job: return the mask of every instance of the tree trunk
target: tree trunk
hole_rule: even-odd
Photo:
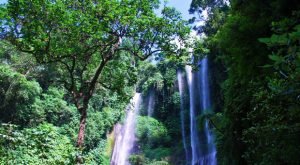
[[[77,146],[78,148],[82,148],[84,143],[85,129],[86,125],[87,113],[87,107],[83,107],[80,111],[81,115],[80,122],[79,133],[78,131]]]

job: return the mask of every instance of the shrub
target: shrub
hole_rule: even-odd
[[[46,164],[52,165],[59,164],[74,164],[75,162],[76,149],[71,143],[70,139],[66,136],[60,133],[59,128],[52,125],[52,124],[45,123],[41,124],[34,128],[29,128],[21,130],[18,129],[17,126],[9,124],[2,124],[0,128],[0,143],[1,147],[0,152],[0,164],[33,164],[31,165]]]

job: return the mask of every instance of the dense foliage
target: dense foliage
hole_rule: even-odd
[[[36,60],[38,64],[51,65],[57,75],[56,82],[60,83],[68,93],[69,99],[75,106],[80,114],[80,121],[78,134],[77,145],[80,149],[84,147],[84,139],[87,120],[87,113],[90,101],[96,91],[101,87],[112,89],[128,97],[131,95],[125,92],[127,86],[133,86],[136,81],[136,72],[134,72],[134,62],[138,59],[144,60],[151,56],[156,56],[160,53],[164,53],[164,57],[176,56],[179,57],[183,55],[183,49],[178,49],[175,43],[170,43],[176,38],[183,42],[189,32],[189,28],[185,26],[186,22],[181,20],[178,12],[171,8],[165,7],[162,11],[162,17],[157,17],[153,10],[159,7],[159,1],[120,1],[116,0],[112,1],[108,0],[90,1],[66,1],[62,0],[54,1],[49,0],[37,1],[9,0],[7,5],[1,9],[1,22],[2,28],[0,33],[1,37],[17,47],[18,50],[31,54]],[[133,72],[122,72],[125,70],[132,70]]]
[[[114,146],[115,134],[113,130],[116,123],[122,123],[126,108],[135,91],[142,93],[142,102],[136,126],[136,135],[137,139],[134,154],[128,158],[133,165],[151,165],[186,164],[182,139],[180,112],[182,107],[185,113],[189,112],[188,91],[186,85],[183,94],[183,104],[181,108],[176,74],[189,62],[197,70],[197,61],[207,55],[209,63],[209,75],[213,113],[195,116],[200,129],[206,118],[213,129],[216,137],[218,164],[230,165],[249,164],[299,164],[300,160],[300,43],[300,3],[296,0],[229,0],[193,0],[189,11],[201,15],[188,21],[193,25],[199,20],[205,20],[204,24],[193,27],[202,39],[193,43],[189,37],[190,29],[175,9],[164,6],[160,17],[155,12],[160,6],[159,0],[97,0],[93,1],[43,0],[9,0],[7,4],[0,7],[0,164],[74,164],[79,163],[109,165]],[[185,123],[186,134],[190,134],[189,123]],[[192,60],[188,51],[194,46]],[[189,122],[189,115],[185,114],[184,122]],[[191,143],[188,138],[187,145]]]
[[[139,63],[138,60],[145,60],[149,57],[176,60],[181,59],[185,53],[185,49],[178,49],[174,39],[184,42],[188,35],[190,28],[186,26],[187,22],[182,20],[180,14],[173,8],[165,7],[159,17],[153,11],[159,7],[159,1],[126,1],[111,0],[88,1],[69,1],[61,0],[55,1],[49,0],[37,1],[9,0],[7,4],[0,7],[0,62],[0,91],[1,151],[1,163],[23,164],[72,164],[76,163],[97,164],[109,164],[112,146],[111,141],[113,137],[107,133],[112,131],[113,126],[124,117],[124,111],[135,89],[135,85],[140,78],[138,75],[139,69],[150,62]],[[15,157],[20,154],[19,159]]]
[[[211,61],[211,65],[214,70],[212,80],[212,87],[220,90],[214,91],[213,95],[218,96],[216,103],[221,103],[217,110],[222,112],[215,117],[219,128],[217,132],[218,158],[219,164],[300,164],[299,156],[300,151],[299,144],[299,121],[299,60],[299,15],[300,5],[298,1],[291,0],[249,1],[242,1],[234,0],[230,1],[230,6],[217,1],[200,1],[194,0],[191,7],[191,11],[200,12],[209,7],[208,16],[205,26],[198,27],[200,32],[204,32],[207,36],[204,43],[210,52],[208,54]]]
[[[0,68],[1,97],[0,134],[1,155],[0,164],[74,164],[76,161],[75,157],[80,154],[85,159],[85,163],[90,164],[109,164],[110,154],[110,150],[109,145],[106,141],[106,134],[110,131],[115,123],[121,119],[125,112],[123,112],[128,100],[114,90],[102,89],[100,93],[95,94],[90,103],[90,109],[85,147],[82,155],[80,150],[75,148],[75,144],[78,130],[77,126],[80,118],[75,107],[70,102],[66,92],[58,82],[49,81],[48,74],[42,74],[52,69],[37,64],[33,61],[29,62],[33,65],[21,65],[21,60],[25,59],[24,62],[31,57],[31,55],[18,52],[14,47],[7,43],[1,42],[5,47],[0,48],[2,53]],[[126,90],[131,91],[129,87],[123,89],[125,93]],[[28,67],[31,70],[24,70]],[[54,75],[52,80],[56,80]]]
[[[59,128],[54,126],[50,124],[41,124],[34,128],[28,128],[22,130],[18,129],[16,125],[6,124],[2,124],[0,130],[1,139],[0,143],[1,145],[0,155],[1,153],[0,163],[3,164],[67,164],[71,164],[75,163],[76,150],[71,141],[68,137],[60,132]]]

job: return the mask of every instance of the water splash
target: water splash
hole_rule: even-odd
[[[178,69],[177,75],[178,85],[180,97],[180,112],[181,126],[181,130],[183,145],[185,152],[185,159],[188,163],[189,159],[188,150],[187,146],[186,137],[185,122],[184,118],[185,120],[184,109],[184,78],[181,71],[179,70]]]
[[[139,110],[139,106],[141,101],[141,94],[139,93],[135,93],[134,97],[132,98],[131,102],[128,106],[127,112],[124,124],[121,129],[120,133],[117,134],[115,138],[115,142],[111,161],[111,165],[131,165],[128,161],[128,156],[129,158],[130,153],[132,153],[135,141],[135,132],[136,118],[138,114]]]

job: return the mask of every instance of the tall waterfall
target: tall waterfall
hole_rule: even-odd
[[[200,88],[200,101],[201,105],[202,113],[211,111],[210,93],[209,89],[208,74],[208,60],[209,59],[205,58],[200,62],[200,69],[199,76],[201,81]],[[213,135],[211,129],[210,131],[209,122],[206,118],[204,126],[205,137],[206,139],[206,148],[207,148],[206,152],[202,155],[201,160],[201,164],[206,165],[215,165],[217,164],[216,155],[216,149],[215,147]]]
[[[181,71],[179,70],[177,73],[178,85],[180,97],[180,112],[181,126],[181,130],[183,145],[185,152],[185,159],[188,163],[189,159],[187,144],[186,139],[185,122],[184,107],[184,78]]]
[[[147,115],[150,117],[153,115],[155,102],[154,103],[155,99],[155,94],[153,90],[151,90],[149,94],[148,104],[147,111]]]
[[[129,161],[128,163],[128,158],[130,154],[133,150],[135,139],[135,132],[136,118],[138,114],[141,100],[141,94],[139,93],[135,93],[134,97],[132,99],[130,104],[129,104],[124,124],[121,129],[120,133],[117,134],[115,138],[115,142],[111,161],[111,165],[130,165]]]
[[[200,66],[199,71],[193,73],[191,66],[186,66],[185,69],[187,75],[187,79],[189,90],[190,119],[190,124],[189,122],[190,129],[190,133],[191,155],[188,155],[190,149],[187,145],[186,133],[184,123],[183,102],[183,83],[184,79],[180,70],[177,74],[180,95],[181,107],[181,112],[180,114],[181,118],[181,122],[182,136],[184,143],[184,148],[186,156],[186,162],[191,165],[217,165],[216,154],[216,148],[214,142],[214,137],[212,131],[209,126],[209,121],[207,118],[204,122],[203,128],[199,130],[197,125],[196,116],[211,111],[211,106],[209,86],[208,75],[208,60],[209,59],[205,58],[199,62]]]
[[[190,135],[192,154],[191,164],[193,165],[198,164],[198,163],[200,160],[200,150],[199,141],[198,130],[196,120],[195,108],[196,106],[194,100],[195,102],[195,91],[194,76],[192,72],[192,67],[190,66],[186,66],[185,68],[186,70],[188,82],[189,91],[190,99]]]

